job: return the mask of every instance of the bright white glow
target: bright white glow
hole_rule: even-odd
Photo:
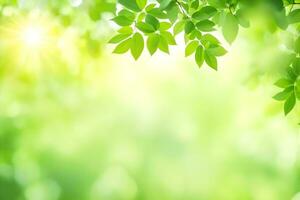
[[[30,27],[26,27],[23,31],[24,31],[22,37],[23,41],[27,46],[32,47],[40,47],[42,45],[44,38],[44,32],[42,28],[41,27],[29,26]]]
[[[82,4],[82,0],[70,0],[70,4],[74,7],[77,7],[81,5]]]

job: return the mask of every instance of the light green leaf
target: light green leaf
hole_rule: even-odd
[[[195,56],[195,60],[197,64],[199,67],[199,68],[203,65],[204,61],[204,50],[202,46],[200,44],[196,50]]]
[[[138,22],[136,25],[136,27],[140,30],[145,33],[151,33],[155,32],[155,28],[151,25],[143,22]]]
[[[296,98],[294,93],[293,92],[285,102],[284,107],[285,116],[286,115],[287,115],[291,112],[294,107],[296,103]]]
[[[110,39],[108,43],[112,43],[113,44],[118,43],[124,40],[130,36],[132,34],[119,34]]]
[[[135,14],[132,12],[128,10],[124,9],[118,12],[118,16],[124,16],[129,19],[129,20],[134,21],[135,17]]]
[[[136,0],[136,2],[138,6],[140,9],[144,9],[145,5],[146,7],[147,1],[148,0]]]
[[[214,46],[209,48],[208,47],[207,52],[210,54],[216,56],[222,56],[226,54],[228,52],[221,46]]]
[[[216,25],[211,21],[209,20],[205,20],[198,22],[196,25],[196,27],[201,31],[205,32],[209,32],[214,30],[214,28],[212,28]]]
[[[192,15],[192,18],[199,20],[205,20],[210,18],[214,16],[217,12],[217,11],[214,7],[210,6],[206,6],[202,8],[198,11],[196,12]]]
[[[158,48],[162,51],[168,54],[169,54],[169,48],[167,40],[162,36],[160,36],[160,40]]]
[[[289,86],[293,85],[293,81],[290,81],[292,80],[281,78],[283,79],[281,79],[277,81],[276,81],[274,85],[276,85],[276,86],[281,88],[285,88]]]
[[[217,60],[215,56],[211,54],[207,51],[205,51],[204,54],[204,59],[207,64],[207,65],[216,70],[217,70],[218,64],[217,65]]]
[[[273,99],[277,100],[278,101],[282,101],[287,99],[294,90],[294,86],[293,86],[286,88],[286,89],[281,92],[280,92],[274,96],[273,95]]]
[[[218,39],[212,35],[210,34],[206,34],[202,36],[201,41],[203,44],[203,45],[207,45],[207,43],[213,44],[214,45],[218,45],[220,43]]]
[[[173,30],[174,35],[176,35],[183,31],[185,26],[185,21],[180,21],[176,23]]]
[[[158,8],[154,8],[151,10],[147,12],[152,15],[153,15],[153,16],[158,18],[161,19],[166,19],[168,17],[166,13]]]
[[[160,36],[157,34],[153,34],[149,35],[147,42],[147,47],[150,54],[152,55],[157,51],[160,41]]]
[[[196,50],[199,45],[199,42],[197,41],[193,41],[189,43],[186,47],[185,52],[185,56],[187,57],[193,54]]]
[[[162,22],[161,21],[159,30],[161,31],[165,31],[170,29],[172,25],[171,23],[167,22]]]
[[[127,26],[125,27],[123,27],[118,30],[119,33],[124,34],[132,34],[133,33],[133,29],[131,27]]]
[[[126,53],[130,48],[132,43],[132,38],[130,38],[122,42],[118,45],[116,47],[113,52],[113,53],[120,54]]]
[[[133,22],[133,20],[126,18],[128,17],[122,16],[116,16],[116,17],[112,19],[115,23],[121,26],[128,26],[132,24]]]
[[[166,39],[169,45],[176,45],[176,42],[173,35],[169,32],[165,31],[161,31],[161,35]]]
[[[135,33],[133,37],[132,36],[131,52],[132,55],[135,59],[136,60],[139,58],[144,48],[144,41],[142,35],[139,33]]]
[[[223,35],[227,42],[231,44],[236,38],[238,33],[239,28],[238,23],[238,22],[235,16],[230,13],[227,13],[222,24],[222,31]]]

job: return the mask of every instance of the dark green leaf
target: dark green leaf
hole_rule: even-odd
[[[297,9],[293,10],[290,14],[289,12],[288,19],[289,23],[291,24],[300,22],[300,9]]]
[[[156,18],[149,14],[147,14],[145,18],[145,22],[148,24],[152,25],[155,29],[156,30],[160,27],[160,23],[159,22]]]
[[[189,21],[187,21],[185,25],[185,26],[184,30],[185,28],[185,33],[188,34],[192,32],[195,28],[195,24],[194,26],[193,22]]]

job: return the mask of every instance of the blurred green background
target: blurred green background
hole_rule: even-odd
[[[183,57],[183,41],[178,37],[179,46],[171,49],[172,55],[158,54],[152,58],[145,52],[139,61],[135,62],[130,55],[111,55],[112,46],[106,44],[115,26],[109,21],[115,8],[114,2],[102,0],[70,1],[14,0],[0,0],[0,200],[216,200],[300,200],[300,193],[299,120],[299,109],[287,117],[283,116],[282,105],[271,98],[277,90],[272,85],[288,58],[281,45],[289,34],[268,31],[265,25],[269,23],[262,12],[256,11],[250,29],[242,30],[234,46],[226,46],[230,53],[221,59],[218,73],[205,66],[199,70],[194,61]]]

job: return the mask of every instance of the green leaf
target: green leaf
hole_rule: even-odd
[[[154,3],[149,4],[145,9],[147,13],[148,12],[153,9],[155,8],[156,4]]]
[[[170,21],[170,22],[174,23],[176,22],[178,18],[178,14],[180,13],[179,9],[175,1],[172,1],[166,9],[167,14],[168,18]]]
[[[192,21],[187,21],[185,25],[185,28],[184,29],[186,34],[188,34],[192,32],[195,28],[195,26]]]
[[[196,50],[195,56],[195,60],[199,68],[203,65],[204,61],[204,50],[202,46],[200,44]]]
[[[189,39],[192,40],[196,39],[196,38],[200,40],[202,37],[202,36],[201,32],[195,29],[195,30],[192,31],[189,35]]]
[[[293,92],[285,102],[284,107],[284,108],[285,115],[288,115],[295,106],[296,102],[296,98],[294,93]]]
[[[129,19],[129,20],[134,21],[135,17],[135,14],[132,12],[128,10],[125,9],[121,10],[119,13],[118,11],[118,16],[124,16]]]
[[[177,22],[174,27],[173,31],[174,35],[176,35],[183,31],[185,26],[185,21],[182,20],[182,21]]]
[[[162,9],[162,10],[168,7],[169,5],[172,1],[173,0],[162,0],[160,3],[160,9]]]
[[[157,51],[160,41],[160,36],[157,34],[153,34],[149,35],[147,42],[147,47],[150,54],[152,55]]]
[[[274,85],[276,85],[276,86],[281,88],[285,88],[289,86],[293,85],[293,81],[290,81],[292,80],[281,78],[283,79],[281,79],[277,81],[276,81]]]
[[[238,22],[235,16],[230,13],[228,13],[225,17],[222,26],[222,31],[223,35],[227,42],[231,44],[236,38],[238,33],[239,28],[238,23]]]
[[[300,38],[299,36],[295,42],[295,51],[296,53],[300,53]]]
[[[172,24],[168,22],[161,22],[160,25],[159,31],[160,29],[160,31],[164,31],[169,30],[172,26]]]
[[[160,50],[168,54],[169,54],[169,48],[167,40],[162,36],[160,36],[160,41],[158,47]]]
[[[217,64],[218,66],[217,61],[217,60],[215,56],[211,54],[207,51],[205,51],[204,54],[204,59],[205,61],[208,65],[209,66],[214,69],[217,70]]]
[[[132,38],[130,38],[122,42],[118,45],[116,47],[113,52],[113,53],[120,54],[126,53],[130,48],[132,43]]]
[[[125,27],[123,27],[118,30],[119,33],[124,34],[132,34],[133,33],[133,29],[131,27],[127,26]]]
[[[138,22],[136,25],[136,27],[140,30],[145,33],[151,33],[155,32],[155,28],[151,25],[143,22]]]
[[[168,17],[167,14],[158,8],[154,8],[151,10],[147,12],[155,17],[162,19],[166,19]]]
[[[287,99],[294,90],[294,86],[290,86],[292,87],[289,87],[285,89],[281,92],[277,93],[274,97],[273,95],[273,99],[277,100],[278,101],[283,101]]]
[[[297,9],[293,10],[293,11],[289,13],[288,18],[288,22],[291,24],[300,22],[300,9]]]
[[[207,0],[208,4],[216,8],[225,8],[226,6],[226,1],[224,0]]]
[[[145,18],[146,14],[143,12],[139,14],[136,20],[136,22],[142,22]]]
[[[212,35],[210,34],[206,34],[202,36],[201,40],[202,44],[206,46],[207,44],[207,43],[215,45],[218,45],[220,43],[218,39]]]
[[[119,34],[110,39],[108,43],[112,43],[113,44],[118,43],[124,40],[130,36],[132,34]]]
[[[207,32],[212,31],[215,29],[213,28],[215,25],[212,21],[208,20],[204,20],[199,22],[196,24],[196,26],[200,31]]]
[[[173,35],[169,32],[165,31],[161,31],[161,35],[166,39],[169,45],[176,45],[176,42]]]
[[[136,60],[139,58],[144,48],[144,41],[142,35],[139,33],[135,33],[133,37],[132,36],[131,52],[132,55],[135,59]]]
[[[129,9],[137,12],[141,10],[140,9],[136,2],[136,0],[118,0],[119,3],[125,7]]]
[[[149,14],[147,14],[145,18],[145,22],[148,24],[152,25],[155,29],[156,30],[160,27],[160,23],[159,22],[156,18]]]
[[[126,18],[128,17],[122,16],[116,16],[116,17],[112,19],[115,23],[121,26],[128,26],[132,24],[133,22],[133,20]]]
[[[214,7],[210,6],[206,6],[202,8],[198,11],[193,14],[192,17],[193,18],[197,20],[205,20],[210,18],[214,16],[217,12],[217,11]]]
[[[294,73],[298,76],[300,75],[300,58],[295,58],[295,59],[292,64]],[[300,43],[299,44],[300,46]]]
[[[287,73],[288,78],[292,80],[293,81],[295,81],[297,79],[297,75],[295,73],[294,69],[292,67],[288,67],[286,71]]]
[[[145,5],[146,7],[147,1],[148,0],[136,0],[136,2],[138,6],[141,10],[144,9]]]
[[[208,48],[206,51],[210,54],[216,56],[222,56],[226,54],[228,52],[221,46],[215,46]]]
[[[242,9],[239,9],[236,13],[236,15],[238,22],[241,26],[245,28],[249,28],[250,27],[250,23],[249,20],[246,19],[244,12]]]
[[[199,42],[197,41],[193,41],[189,43],[186,47],[185,52],[185,56],[187,57],[193,54],[196,50],[199,45]]]
[[[191,9],[192,8],[194,9],[197,10],[200,4],[199,5],[199,0],[194,0],[191,5]]]

